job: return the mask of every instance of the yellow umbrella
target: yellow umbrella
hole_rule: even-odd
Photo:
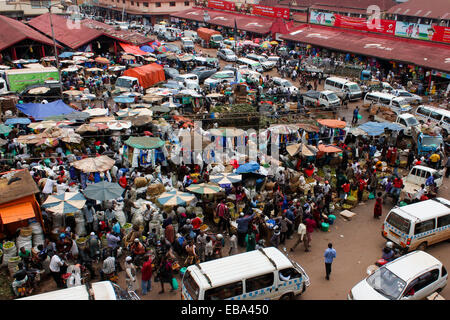
[[[270,44],[274,45],[278,45],[278,42],[276,41],[270,41]]]

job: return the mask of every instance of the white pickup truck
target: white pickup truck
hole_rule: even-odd
[[[419,123],[415,116],[409,113],[398,114],[396,121],[394,122],[396,123],[403,127],[404,129],[403,131],[405,135],[410,136],[414,136],[414,131],[418,129]],[[391,122],[377,115],[374,116],[374,121],[381,122]]]
[[[406,199],[413,200],[419,189],[420,191],[422,183],[424,185],[426,181],[431,175],[435,175],[435,182],[438,188],[442,185],[443,181],[443,170],[439,171],[426,166],[416,165],[411,169],[409,174],[403,182],[404,187],[401,192],[400,196],[400,200]]]
[[[322,91],[318,91],[310,90],[303,94],[303,103],[310,106],[323,108],[330,109],[337,109],[341,105],[341,101],[335,92],[328,90]]]

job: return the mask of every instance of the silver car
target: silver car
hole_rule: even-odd
[[[234,62],[237,60],[237,56],[235,54],[232,50],[227,48],[222,48],[224,49],[219,49],[217,52],[217,57],[229,62]]]

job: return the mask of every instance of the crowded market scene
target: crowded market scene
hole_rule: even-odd
[[[342,14],[339,8],[321,11],[321,0],[303,15],[288,6],[266,3],[245,6],[226,1],[207,1],[151,19],[137,13],[85,6],[60,14],[48,13],[22,20],[0,15],[6,31],[0,38],[0,214],[0,299],[47,300],[265,300],[449,300],[446,268],[450,265],[450,205],[448,183],[450,172],[450,96],[450,19],[433,24],[399,19],[403,6],[424,3],[412,0],[386,8],[377,30],[368,29],[368,17]],[[431,15],[446,17],[437,7]],[[294,19],[301,14],[307,21]],[[65,9],[70,1],[59,4]]]

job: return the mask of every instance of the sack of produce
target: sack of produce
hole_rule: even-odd
[[[146,178],[144,177],[136,177],[134,181],[134,186],[135,184],[136,188],[141,188],[146,186],[148,182]]]
[[[3,257],[2,266],[7,266],[9,258],[17,256],[17,248],[15,243],[11,241],[8,241],[3,243]]]
[[[31,250],[32,246],[32,236],[21,236],[19,235],[16,239],[16,246],[19,251],[21,247],[25,247],[26,250]]]
[[[120,210],[116,210],[115,213],[115,217],[117,221],[118,221],[121,226],[125,225],[127,221],[126,222],[126,217],[124,211]]]
[[[358,201],[357,197],[353,196],[349,196],[348,198],[347,196],[346,203],[347,204],[348,204],[352,206],[352,207],[356,205]]]

